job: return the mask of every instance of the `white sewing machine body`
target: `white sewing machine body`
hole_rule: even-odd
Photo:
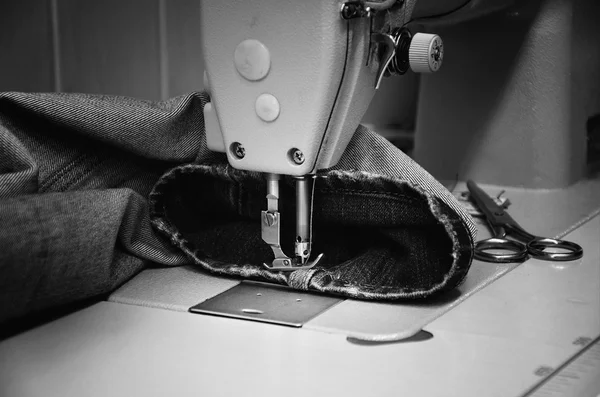
[[[272,249],[274,256],[272,264],[266,266],[275,271],[290,271],[299,267],[310,268],[319,263],[320,255],[310,261],[312,242],[312,182],[317,171],[335,166],[353,135],[385,73],[403,73],[407,71],[393,66],[403,62],[414,70],[431,72],[439,69],[443,59],[443,44],[438,36],[422,34],[412,35],[401,30],[402,26],[388,27],[389,32],[378,32],[374,26],[384,25],[385,10],[375,11],[365,4],[355,2],[343,3],[318,1],[297,3],[272,0],[246,2],[233,1],[203,2],[201,20],[206,68],[204,80],[212,101],[203,107],[208,149],[226,153],[230,165],[235,168],[265,173],[268,184],[266,195],[269,208],[262,212],[261,224],[263,239]],[[289,256],[282,251],[280,243],[279,182],[282,174],[296,176],[296,225],[295,254]]]
[[[461,170],[461,178],[477,177],[492,195],[503,189],[512,202],[510,213],[527,229],[551,236],[562,234],[583,246],[585,255],[577,262],[556,264],[531,259],[521,264],[494,264],[475,261],[464,285],[442,301],[385,303],[345,300],[305,323],[300,328],[189,313],[188,308],[238,285],[239,280],[216,277],[188,268],[146,270],[102,302],[0,343],[0,383],[6,396],[230,395],[293,396],[324,395],[365,396],[520,396],[544,390],[534,388],[600,336],[600,178],[583,178],[578,161],[571,160],[582,138],[572,125],[556,124],[548,133],[548,142],[540,140],[542,126],[530,131],[541,150],[549,149],[559,166],[573,163],[572,168],[549,175],[544,169],[549,160],[534,153],[526,159],[508,157],[506,142],[512,140],[516,154],[530,141],[512,130],[496,140],[500,121],[511,118],[507,108],[517,106],[526,126],[556,110],[553,104],[531,112],[519,105],[521,91],[508,89],[502,98],[480,94],[474,100],[488,100],[491,112],[466,112],[470,99],[456,96],[453,104],[446,99],[457,87],[444,78],[466,81],[458,69],[474,70],[467,59],[450,65],[450,73],[444,74],[453,50],[447,46],[447,60],[440,73],[422,79],[415,153],[417,160],[432,165],[458,144],[433,145],[435,133],[446,143],[460,124],[483,125],[479,145],[483,153],[470,153],[448,163],[449,173]],[[202,19],[211,105],[205,110],[210,148],[227,153],[229,162],[237,168],[300,177],[335,164],[377,89],[378,68],[369,61],[371,26],[367,17],[345,20],[339,16],[342,3],[318,1],[217,1],[207,0]],[[570,25],[562,34],[577,36],[568,0],[536,1],[536,5],[528,43],[554,39],[554,28]],[[600,391],[600,366],[594,367],[577,383],[571,379],[543,395],[597,396]],[[569,118],[577,102],[560,82],[556,102],[568,105]],[[530,69],[519,64],[516,75],[496,84],[514,87],[525,79]],[[524,171],[518,175],[501,175],[500,161],[521,163]],[[248,69],[236,66],[236,56],[263,60]],[[528,87],[533,108],[539,104],[545,90]],[[475,1],[473,7],[502,8],[504,1]],[[466,32],[443,25],[440,30],[459,36]],[[569,46],[561,40],[557,56],[563,56]],[[294,162],[295,149],[302,151],[304,161]],[[490,233],[481,222],[478,239]],[[439,111],[442,97],[451,111]],[[443,163],[432,167],[446,177]],[[237,142],[243,145],[243,156],[236,156]],[[446,121],[448,131],[432,131]],[[465,135],[458,134],[461,146],[469,142]],[[536,84],[546,80],[528,75]],[[561,142],[567,148],[554,155]],[[490,161],[482,167],[484,153]],[[454,190],[465,190],[461,182]],[[545,74],[553,68],[540,67]]]
[[[226,152],[232,166],[241,169],[271,173],[302,176],[336,164],[366,110],[375,91],[373,67],[367,66],[370,36],[368,19],[344,20],[340,17],[340,5],[335,2],[283,2],[274,0],[247,2],[225,1],[204,3],[201,24],[203,30],[205,61],[212,106],[218,117],[219,131],[209,129],[209,147]],[[233,146],[240,144],[244,149],[244,157],[237,156]],[[301,152],[302,162],[294,159],[294,151]],[[212,135],[222,131],[222,137]],[[311,21],[304,25],[298,20]]]

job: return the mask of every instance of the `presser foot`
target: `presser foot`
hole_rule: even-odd
[[[301,269],[309,269],[317,265],[324,255],[321,253],[312,261],[307,261],[306,263],[302,263],[300,258],[293,258],[285,257],[275,258],[271,264],[263,263],[266,268],[273,271],[293,271]]]
[[[263,263],[266,268],[273,271],[294,271],[300,269],[308,269],[314,267],[322,259],[323,254],[318,255],[313,261],[309,260],[311,252],[312,224],[312,203],[315,175],[296,177],[296,226],[297,236],[295,244],[295,257],[291,258],[282,251],[280,243],[280,215],[278,211],[279,189],[279,182],[280,176],[276,174],[267,174],[267,199],[268,209],[261,212],[261,226],[262,238],[271,248],[275,257],[271,264]]]

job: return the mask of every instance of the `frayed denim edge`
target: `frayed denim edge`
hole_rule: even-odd
[[[458,286],[464,281],[473,259],[474,242],[470,234],[466,232],[468,248],[468,256],[464,255],[464,249],[457,232],[448,216],[443,213],[442,206],[438,204],[438,199],[430,194],[419,186],[415,185],[408,181],[363,171],[352,171],[332,170],[327,173],[328,176],[334,174],[342,175],[356,180],[358,176],[368,178],[370,182],[378,180],[395,184],[405,184],[412,188],[418,193],[426,198],[429,208],[434,217],[443,225],[452,242],[452,254],[453,262],[449,271],[445,275],[443,281],[428,289],[413,289],[404,287],[388,286],[376,286],[377,291],[371,291],[369,286],[345,283],[344,280],[335,280],[326,270],[320,269],[305,276],[312,277],[308,281],[301,276],[302,284],[293,287],[303,287],[308,290],[312,289],[323,292],[334,293],[367,300],[383,299],[422,298],[430,296],[445,289],[451,280],[457,275],[461,278],[456,281],[454,286]],[[468,230],[461,218],[457,216],[457,220]],[[293,273],[308,272],[303,269]],[[461,270],[462,275],[457,274],[457,270]],[[393,291],[382,292],[389,289]],[[344,284],[340,286],[339,282]]]

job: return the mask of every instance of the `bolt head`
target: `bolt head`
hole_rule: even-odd
[[[344,4],[342,7],[342,12],[341,10],[342,18],[345,19],[350,19],[356,16],[357,14],[357,9],[356,5],[352,4]]]
[[[305,159],[303,152],[298,149],[296,149],[293,153],[293,159],[295,163],[299,165],[304,163]]]
[[[273,226],[276,222],[276,217],[271,213],[266,213],[264,219],[266,225],[270,227],[271,226]]]
[[[245,149],[242,144],[238,143],[240,142],[235,142],[233,145],[232,150],[234,155],[239,159],[241,159],[245,157]]]

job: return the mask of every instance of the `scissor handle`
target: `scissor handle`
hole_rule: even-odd
[[[477,259],[488,262],[500,263],[519,262],[526,260],[529,254],[528,248],[525,244],[515,241],[497,237],[493,237],[488,239],[476,242],[474,255]],[[491,250],[499,250],[509,251],[507,253],[488,252]]]
[[[556,239],[538,237],[528,243],[527,246],[529,252],[534,258],[543,260],[554,261],[570,261],[580,259],[583,255],[583,250],[581,246],[573,242]],[[567,252],[546,252],[545,248],[557,248],[565,250]]]

